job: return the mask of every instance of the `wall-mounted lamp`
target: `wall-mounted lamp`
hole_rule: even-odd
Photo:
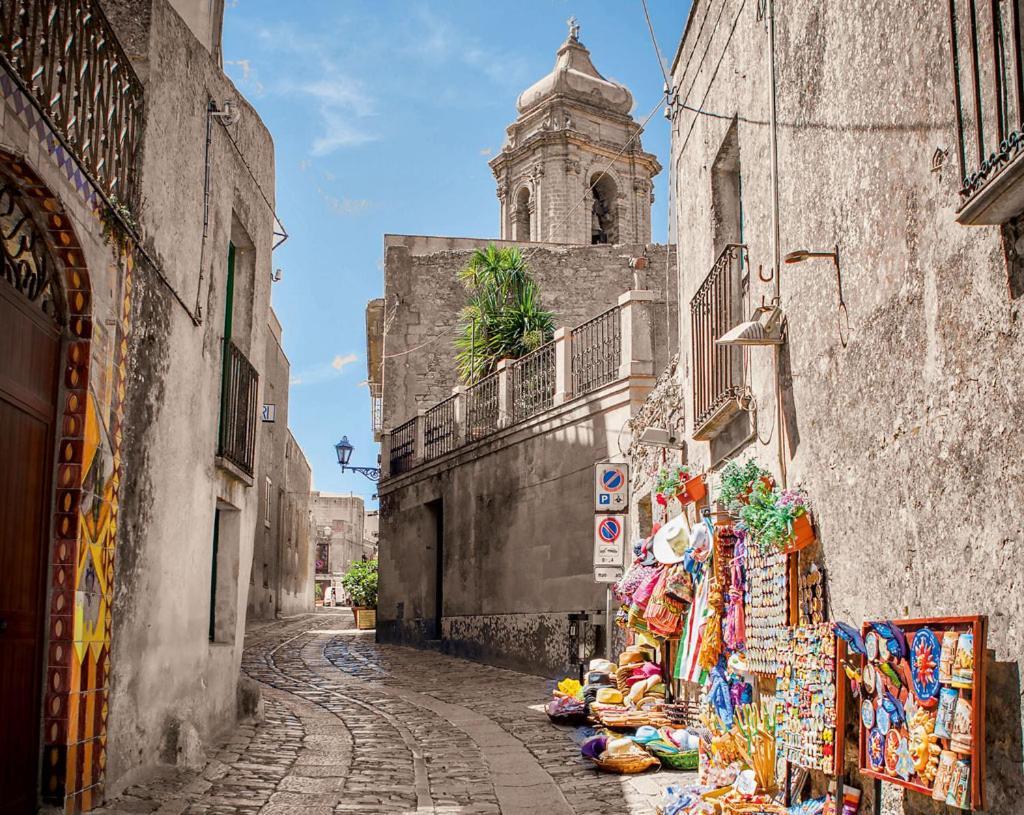
[[[832,258],[836,274],[839,303],[838,307],[839,317],[839,330],[841,343],[845,347],[848,341],[849,323],[847,309],[845,302],[842,282],[838,243],[831,252],[814,251],[800,249],[787,253],[784,258],[785,263],[794,264],[817,258]]]
[[[777,304],[769,305],[763,305],[757,308],[749,320],[741,323],[715,340],[716,345],[735,346],[759,346],[778,345],[784,343],[783,325],[784,313]]]
[[[680,443],[672,432],[666,429],[653,427],[648,427],[642,433],[639,439],[639,443],[648,446],[680,450],[684,449],[684,445]]]

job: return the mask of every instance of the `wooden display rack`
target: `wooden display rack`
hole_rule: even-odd
[[[971,785],[971,811],[985,809],[984,789],[985,771],[985,719],[986,689],[985,640],[987,617],[977,616],[917,618],[890,621],[901,628],[907,636],[908,649],[917,630],[927,627],[933,630],[956,628],[966,632],[969,628],[973,635],[974,661],[974,675],[971,693],[972,715]],[[873,770],[867,757],[867,745],[868,733],[858,715],[859,745],[859,770],[861,775],[874,779],[875,795],[875,813],[881,813],[881,783],[890,783],[930,797],[933,790],[926,786]],[[870,623],[863,623],[862,635],[872,630]],[[866,656],[861,659],[862,671],[867,662]]]

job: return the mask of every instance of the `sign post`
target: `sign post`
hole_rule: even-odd
[[[600,512],[623,512],[628,509],[629,473],[627,464],[616,464],[603,463],[595,465],[595,511]]]

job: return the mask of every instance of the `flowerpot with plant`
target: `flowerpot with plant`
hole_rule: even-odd
[[[357,628],[367,630],[375,627],[378,583],[378,565],[376,560],[354,562],[342,578],[342,585],[351,601]]]
[[[809,504],[806,495],[800,490],[782,490],[778,502],[778,511],[787,519],[789,534],[783,546],[783,551],[787,553],[794,553],[808,547],[816,541],[816,537],[812,521]]]
[[[769,473],[764,469],[752,458],[743,463],[733,460],[727,463],[721,473],[717,501],[721,504],[730,512],[735,514],[739,513],[742,507],[748,504],[756,482],[760,482],[770,491],[774,483]]]

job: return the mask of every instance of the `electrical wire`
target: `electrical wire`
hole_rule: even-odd
[[[239,159],[251,178],[257,190],[270,211],[275,221],[276,225],[280,227],[281,232],[274,231],[275,236],[280,235],[282,239],[273,245],[274,250],[280,246],[289,236],[283,223],[276,213],[274,206],[269,199],[262,186],[245,158],[234,137],[230,130],[225,126],[224,131],[228,138]]]
[[[641,0],[643,11],[655,51],[659,66],[665,82],[665,89],[671,90],[672,84],[667,73],[662,55],[656,39],[646,0]]]

